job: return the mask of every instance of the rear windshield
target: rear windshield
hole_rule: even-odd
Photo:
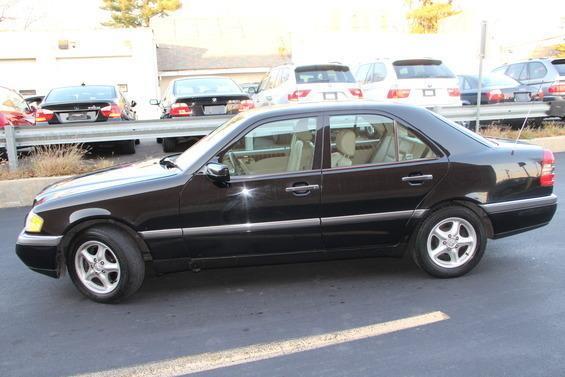
[[[416,59],[418,60],[400,60],[393,63],[394,68],[398,79],[430,78],[455,78],[454,74],[439,60]]]
[[[565,59],[561,59],[557,60],[553,60],[552,63],[555,68],[558,72],[560,76],[565,76]]]
[[[43,102],[55,102],[78,101],[86,101],[109,100],[116,98],[116,92],[113,86],[79,86],[73,87],[58,88],[51,90]]]
[[[520,85],[517,81],[505,75],[501,74],[493,74],[482,77],[482,87],[516,87]],[[466,76],[467,81],[473,90],[478,88],[478,76]]]
[[[296,67],[295,72],[296,82],[300,84],[303,83],[354,83],[355,79],[347,66],[305,66],[303,67]]]
[[[193,79],[187,79],[179,80],[174,83],[173,92],[176,96],[191,95],[234,93],[238,93],[242,91],[233,80],[225,78],[195,78]]]

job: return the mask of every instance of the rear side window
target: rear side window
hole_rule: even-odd
[[[384,116],[367,114],[354,114],[350,115],[338,115],[330,117],[331,167],[333,168],[403,161],[419,159],[434,158],[435,154],[422,140],[408,129],[389,118]]]
[[[565,59],[561,59],[557,60],[553,60],[552,63],[553,67],[556,69],[560,76],[565,76]]]
[[[538,62],[532,62],[528,64],[528,67],[529,79],[537,79],[542,78],[547,74],[547,70],[545,66],[542,63]]]
[[[78,101],[105,100],[113,99],[117,97],[114,87],[110,86],[80,86],[74,87],[58,88],[51,90],[43,102],[55,102]]]
[[[393,63],[394,68],[398,79],[430,78],[455,78],[454,74],[439,60],[415,59],[413,60],[400,60]]]
[[[381,63],[374,63],[372,71],[368,79],[369,82],[378,82],[383,81],[386,77],[386,69],[385,64]]]
[[[305,66],[303,67],[297,67],[295,70],[296,82],[300,84],[305,83],[354,83],[355,79],[347,66]]]
[[[525,63],[520,63],[516,64],[511,64],[506,72],[506,75],[516,80],[522,80],[527,79],[526,70],[524,69],[525,67]]]

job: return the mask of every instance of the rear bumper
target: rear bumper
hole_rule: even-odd
[[[555,214],[557,206],[557,196],[553,194],[548,196],[519,200],[487,204],[481,206],[489,216],[493,227],[493,238],[500,238],[523,232],[537,228],[548,224]]]
[[[16,253],[25,265],[34,271],[51,277],[58,278],[61,274],[61,263],[59,251],[59,246],[62,236],[30,235],[22,231],[18,237],[16,244]]]

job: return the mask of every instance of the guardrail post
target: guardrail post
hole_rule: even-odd
[[[6,141],[6,149],[8,158],[9,168],[12,171],[16,170],[18,166],[17,150],[16,143],[14,126],[10,125],[4,126]]]

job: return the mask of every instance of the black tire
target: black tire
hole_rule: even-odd
[[[67,257],[67,267],[72,281],[79,291],[88,298],[94,301],[102,303],[114,303],[124,299],[130,296],[139,290],[143,282],[145,274],[145,264],[141,253],[136,243],[131,236],[120,229],[110,225],[101,225],[86,230],[80,233],[71,243]],[[99,242],[108,246],[117,258],[117,262],[120,268],[119,277],[115,283],[118,283],[110,292],[104,293],[95,292],[91,289],[80,279],[76,268],[75,261],[76,255],[80,248],[88,242]]]
[[[135,145],[139,145],[140,143],[140,139],[136,139],[135,141]]]
[[[128,141],[120,142],[120,149],[119,147],[120,154],[128,155],[135,154],[135,140],[126,140]]]
[[[174,152],[175,152],[177,145],[177,139],[175,138],[163,138],[162,147],[163,145],[163,151],[167,153]]]
[[[158,144],[162,144],[163,140],[163,138],[157,138],[156,141]]]
[[[413,257],[416,264],[423,270],[434,277],[443,278],[451,278],[461,276],[472,270],[480,261],[484,253],[487,241],[487,236],[482,222],[475,212],[467,208],[459,206],[451,206],[438,209],[425,218],[415,233],[412,245]],[[467,247],[455,247],[449,250],[458,254],[451,257],[447,251],[439,255],[444,259],[450,259],[443,262],[440,260],[434,261],[428,251],[428,237],[431,236],[430,245],[432,246],[441,242],[438,237],[429,235],[436,226],[447,220],[446,226],[449,226],[449,219],[458,219],[462,219],[466,222],[461,231],[469,237],[476,239],[475,243],[474,252]],[[461,265],[457,265],[450,267],[443,266],[437,263],[447,264],[453,262],[452,258],[462,259]],[[468,233],[465,227],[469,225],[472,227],[475,237]],[[446,239],[448,248],[451,241]]]

